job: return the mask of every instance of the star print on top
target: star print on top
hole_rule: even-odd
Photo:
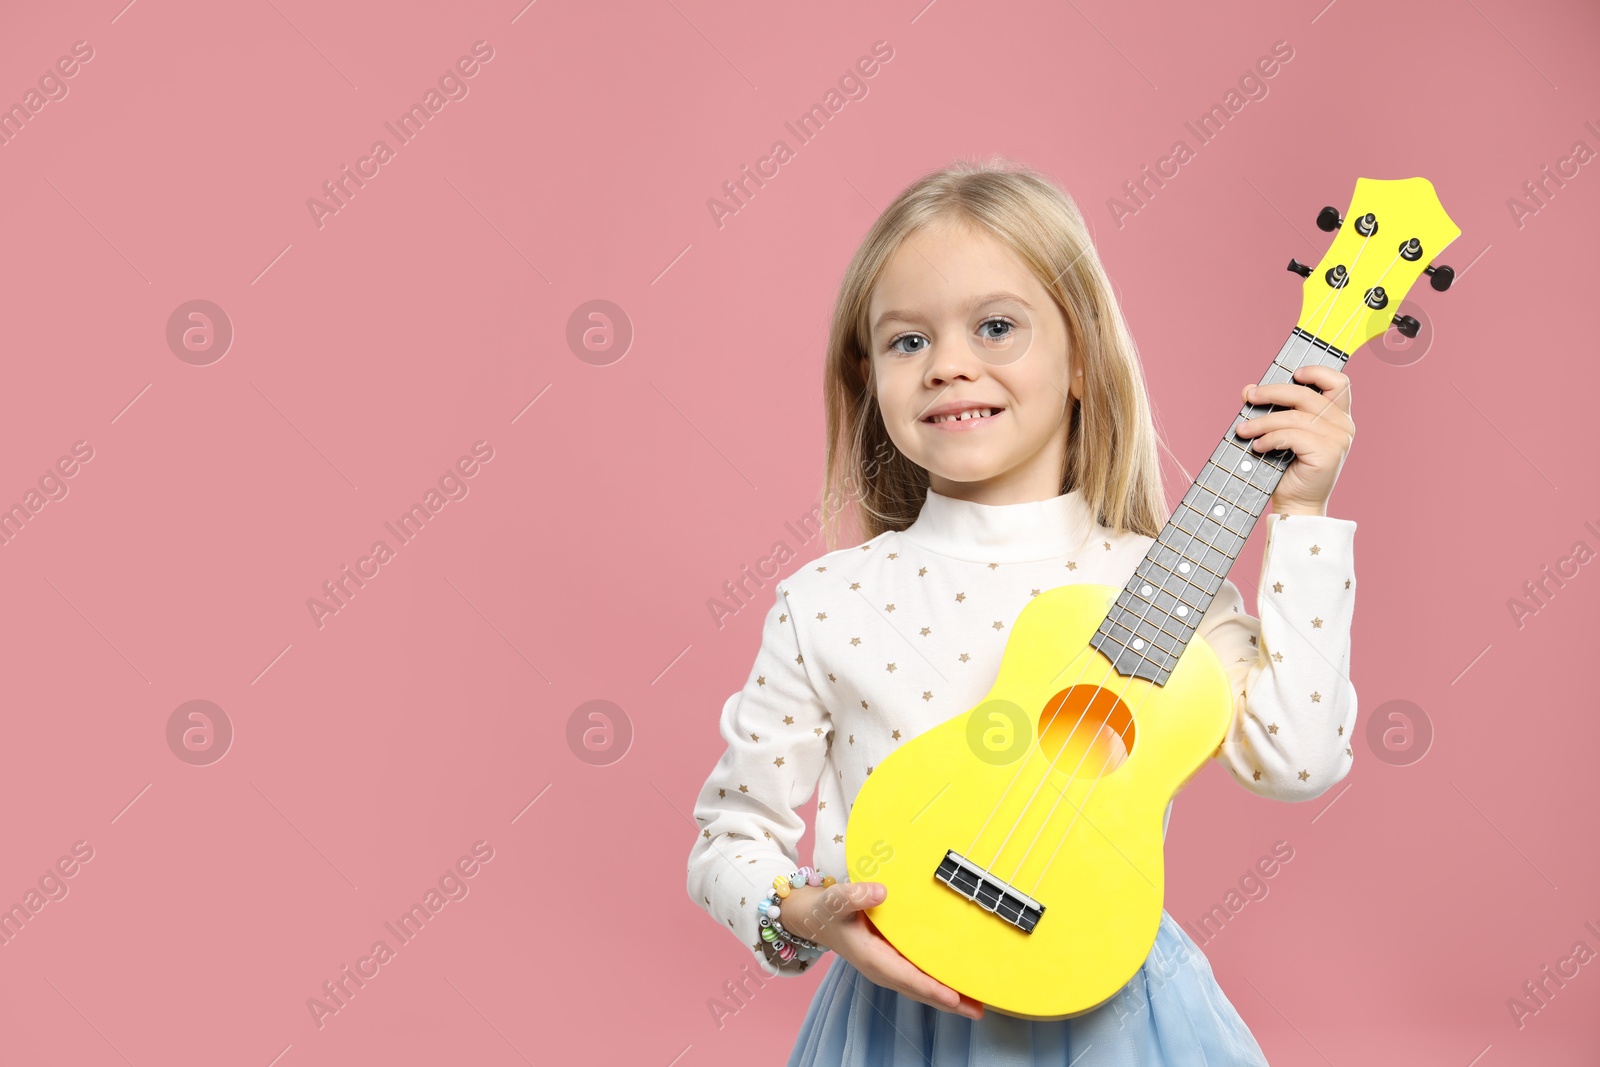
[[[768,974],[795,975],[806,969],[804,960],[781,962],[765,947],[754,906],[774,880],[800,866],[797,847],[806,825],[795,809],[817,792],[816,845],[809,864],[848,882],[843,842],[850,806],[865,777],[892,752],[924,731],[979,704],[994,683],[1014,622],[1032,596],[1061,585],[1084,582],[1122,588],[1155,539],[1102,527],[1076,489],[1048,500],[997,506],[968,502],[929,491],[915,523],[804,564],[759,595],[771,597],[750,679],[722,707],[718,729],[727,746],[698,796],[694,812],[700,831],[688,856],[688,895],[750,947]],[[1236,697],[1233,719],[1215,757],[1245,789],[1279,801],[1312,800],[1345,776],[1354,760],[1343,733],[1354,725],[1357,703],[1349,675],[1355,521],[1324,516],[1279,515],[1265,522],[1267,539],[1254,618],[1233,582],[1225,580],[1196,629],[1223,662]]]

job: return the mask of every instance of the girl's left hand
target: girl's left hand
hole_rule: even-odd
[[[1242,396],[1249,403],[1286,408],[1238,423],[1237,433],[1251,439],[1251,449],[1259,453],[1284,448],[1296,453],[1271,497],[1275,514],[1327,515],[1326,504],[1353,440],[1355,427],[1350,415],[1351,387],[1347,376],[1328,367],[1309,365],[1294,371],[1294,380],[1316,386],[1322,393],[1300,384],[1245,385]]]

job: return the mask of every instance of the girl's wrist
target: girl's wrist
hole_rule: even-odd
[[[811,888],[824,889],[833,884],[835,880],[808,866],[802,866],[789,875],[775,878],[772,887],[758,904],[762,939],[781,964],[799,959],[803,964],[819,957],[827,948],[800,934],[799,929],[811,930],[809,923],[816,909],[816,900],[807,890]],[[786,919],[795,922],[793,928],[786,923]]]
[[[780,909],[781,919],[785,930],[800,938],[820,944],[820,938],[825,937],[827,928],[826,916],[819,916],[820,903],[825,892],[824,887],[805,886],[791,889],[790,896],[781,901]]]

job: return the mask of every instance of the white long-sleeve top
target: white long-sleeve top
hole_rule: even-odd
[[[814,559],[775,581],[750,679],[723,704],[719,731],[728,745],[700,792],[693,811],[700,830],[688,857],[688,895],[750,948],[769,975],[797,975],[805,961],[778,962],[762,942],[756,906],[775,878],[799,867],[798,843],[806,827],[796,809],[816,792],[814,868],[848,882],[843,838],[851,804],[864,779],[887,755],[926,729],[979,705],[995,681],[1012,625],[1030,598],[1059,585],[1085,581],[1122,589],[1155,539],[1101,527],[1078,489],[1048,500],[998,506],[973,503],[930,491],[911,526]],[[1314,798],[1344,777],[1352,763],[1357,697],[1348,675],[1355,586],[1352,555],[1355,521],[1324,516],[1269,515],[1256,618],[1245,612],[1239,588],[1225,580],[1196,629],[1227,668],[1235,695],[1234,718],[1215,756],[1247,790],[1289,802]]]

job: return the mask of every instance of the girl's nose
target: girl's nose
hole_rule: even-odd
[[[946,383],[957,378],[963,378],[970,381],[982,374],[983,363],[968,345],[958,342],[943,341],[934,343],[931,348],[932,355],[927,366],[926,382],[931,386]]]

